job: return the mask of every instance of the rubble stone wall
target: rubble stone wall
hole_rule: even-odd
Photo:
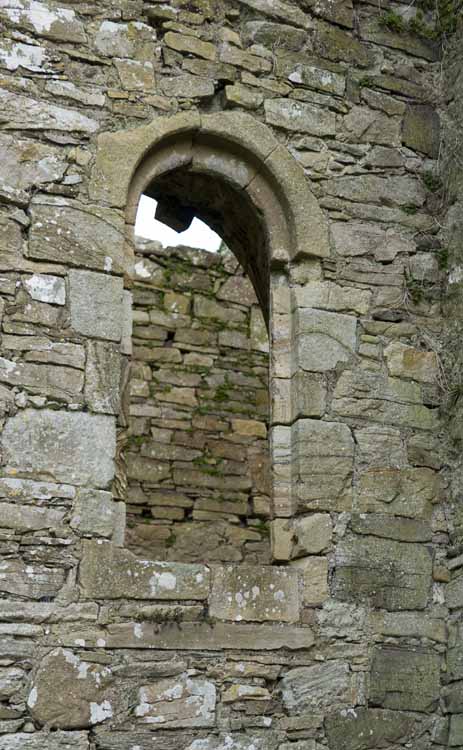
[[[135,264],[136,281],[133,290],[133,350],[130,380],[131,399],[128,446],[126,456],[128,476],[126,545],[137,554],[151,559],[184,562],[227,562],[270,563],[271,476],[268,437],[269,409],[268,386],[268,333],[251,283],[230,251],[214,254],[182,247],[162,249],[158,243],[138,240]]]
[[[449,379],[448,322],[460,319],[461,182],[457,147],[441,173],[439,120],[447,121],[457,146],[461,108],[461,42],[448,40],[443,61],[430,3],[379,3],[375,0],[171,0],[104,0],[100,3],[53,0],[0,1],[0,291],[1,295],[0,434],[0,750],[378,750],[463,748],[461,604],[460,382]],[[160,257],[136,258],[132,228],[139,195],[145,189],[192,207],[220,232],[252,280],[270,331],[269,420],[271,565],[255,551],[241,550],[244,561],[217,561],[141,553],[134,532],[134,462],[167,460],[143,455],[136,391],[144,393],[140,352],[147,312],[141,290],[158,288]],[[181,281],[161,270],[164,312],[167,295],[210,297],[175,286]],[[159,437],[174,428],[167,407],[152,403]],[[443,217],[446,183],[456,208]],[[201,271],[202,280],[213,279],[218,268]],[[250,534],[252,515],[239,528]]]

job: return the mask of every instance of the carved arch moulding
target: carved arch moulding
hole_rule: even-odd
[[[292,516],[295,510],[292,475],[294,464],[292,452],[295,417],[297,357],[297,335],[289,277],[290,265],[304,257],[324,258],[329,255],[327,223],[300,167],[290,153],[264,124],[243,113],[220,113],[204,115],[189,112],[157,119],[148,125],[135,129],[101,134],[98,138],[96,159],[90,186],[90,197],[96,203],[124,212],[126,225],[126,264],[129,280],[133,251],[134,225],[140,196],[145,193],[162,200],[166,194],[191,206],[196,214],[219,232],[240,261],[252,281],[268,323],[271,345],[270,387],[271,407],[271,458],[273,469],[273,500],[275,516]]]

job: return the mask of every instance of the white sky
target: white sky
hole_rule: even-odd
[[[161,242],[164,247],[182,245],[206,250],[210,252],[216,252],[221,245],[221,238],[203,222],[195,217],[189,229],[179,234],[154,218],[157,201],[142,194],[139,204],[136,218],[135,231],[136,235]]]

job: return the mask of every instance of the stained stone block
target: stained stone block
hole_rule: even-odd
[[[433,352],[422,351],[397,341],[391,343],[385,348],[384,352],[389,373],[393,377],[409,378],[424,383],[435,383],[438,373],[437,355]]]
[[[111,493],[102,491],[81,489],[78,493],[73,509],[70,526],[83,534],[111,539],[116,545],[122,545],[124,540],[125,526],[125,512],[126,506],[124,502],[117,502],[113,500]]]
[[[449,747],[461,747],[463,744],[463,713],[451,716],[450,722],[449,743]]]
[[[3,458],[8,473],[14,474],[19,470],[24,473],[48,475],[61,482],[95,486],[104,488],[113,478],[115,449],[115,425],[112,417],[75,412],[26,409],[7,421],[2,436]]]
[[[0,502],[0,527],[5,528],[14,529],[20,531],[35,531],[47,529],[56,529],[61,525],[65,512],[61,510],[56,510],[51,508],[31,506]]]
[[[82,562],[80,568],[80,581],[84,598],[119,599],[119,598],[172,600],[183,599],[201,600],[206,599],[209,593],[209,569],[202,565],[146,561],[137,558],[129,551],[106,542],[85,541]]]
[[[297,570],[265,566],[261,567],[255,566],[241,565],[214,569],[212,588],[209,607],[211,616],[223,620],[242,621],[240,620],[296,622],[299,618],[299,603]]]
[[[303,370],[321,372],[331,370],[339,363],[349,361],[355,352],[356,344],[356,332],[357,322],[355,317],[313,309],[298,309],[295,315],[295,326],[298,333],[297,340],[297,356],[299,365]]]
[[[300,370],[294,375],[292,393],[293,403],[291,404],[293,420],[299,417],[321,417],[325,414],[327,390],[325,376],[321,374],[305,372]]]
[[[251,733],[242,734],[238,733],[233,733],[216,736],[211,736],[205,739],[197,739],[192,741],[184,750],[275,750],[279,746],[279,738],[274,731],[265,733],[263,732],[259,734]]]
[[[40,663],[33,679],[28,697],[27,704],[33,718],[39,725],[61,729],[82,729],[102,722],[111,717],[113,713],[112,705],[106,697],[106,691],[112,681],[111,670],[104,666],[84,661],[72,651],[67,649],[57,648],[46,655]]]
[[[433,158],[437,158],[439,154],[440,124],[439,117],[435,109],[429,105],[409,105],[406,111],[403,124],[402,140],[405,145],[410,148],[427,155]]]
[[[69,271],[71,325],[75,331],[85,336],[94,337],[120,342],[122,334],[123,314],[123,280],[117,277],[100,274],[88,271],[73,270]]]
[[[13,734],[4,734],[0,735],[0,750],[44,750],[45,746],[49,750],[89,750],[90,747],[87,732],[74,731],[70,732],[63,731],[59,731],[51,733],[47,730],[40,732],[26,733],[20,732]]]
[[[326,192],[330,195],[351,201],[365,203],[374,203],[399,206],[410,205],[418,207],[424,204],[426,194],[421,182],[415,178],[407,176],[394,176],[386,178],[375,175],[356,175],[355,177],[345,176],[329,180],[324,185]]]
[[[84,206],[78,202],[53,197],[41,198],[32,203],[31,214],[31,225],[27,255],[36,260],[57,262],[102,271],[110,271],[120,273],[125,270],[127,262],[124,256],[124,245],[123,222],[119,216],[110,210],[95,206]]]
[[[434,710],[438,701],[440,685],[440,667],[441,657],[433,652],[385,647],[376,649],[373,660],[370,679],[370,702],[374,705],[396,710],[430,712]]]
[[[346,536],[338,543],[335,555],[336,567],[334,581],[334,590],[337,597],[346,601],[368,602],[375,607],[393,610],[424,609],[429,599],[432,577],[432,559],[429,549],[423,545],[405,543],[368,536]]]
[[[66,296],[64,279],[54,276],[43,274],[35,274],[23,282],[30,296],[35,300],[52,304],[64,305]]]
[[[84,395],[90,410],[99,413],[118,414],[120,406],[121,358],[117,345],[111,343],[95,341],[89,341],[87,351],[86,374]]]
[[[287,672],[281,681],[281,689],[284,706],[291,713],[299,714],[303,712],[324,712],[334,707],[355,705],[357,701],[355,679],[349,668],[348,662],[334,660],[308,667],[298,667]]]
[[[0,591],[29,599],[39,600],[56,596],[64,583],[64,570],[43,565],[25,563],[21,560],[8,559],[0,564]]]
[[[302,584],[302,601],[305,606],[320,606],[329,597],[328,576],[328,559],[324,557],[311,556],[293,561],[291,565],[301,572]]]
[[[33,393],[59,400],[77,404],[82,402],[82,391],[84,383],[83,373],[73,368],[63,367],[9,360],[0,357],[0,381],[13,386],[19,386]]]
[[[439,492],[439,476],[429,468],[406,468],[402,469],[388,468],[383,469],[379,468],[361,473],[358,478],[354,492],[354,508],[361,513],[376,513],[409,518],[424,519],[429,519],[432,512],[432,505],[436,502]]]
[[[98,122],[75,110],[54,105],[47,101],[38,101],[34,98],[0,89],[0,99],[2,103],[3,115],[5,120],[3,128],[13,130],[55,130],[67,133],[71,131],[80,132],[89,135],[98,130]]]
[[[61,7],[54,9],[47,3],[25,0],[14,0],[14,2],[3,3],[0,15],[22,31],[31,31],[40,36],[61,42],[66,42],[86,44],[87,38],[83,24],[77,18],[74,10]]]
[[[330,750],[375,750],[379,747],[388,747],[397,743],[401,745],[409,741],[413,733],[415,722],[412,716],[396,711],[391,711],[358,707],[353,711],[347,711],[328,716],[325,723]]]
[[[297,477],[297,490],[301,507],[313,510],[319,509],[332,511],[336,508],[345,509],[345,504],[350,496],[350,477],[353,466],[354,444],[350,429],[345,424],[308,419],[300,419],[294,425],[292,431],[293,459],[296,463]]]
[[[317,136],[327,136],[335,134],[335,114],[328,109],[324,109],[315,105],[286,99],[266,99],[264,104],[266,123],[286,130],[306,133]]]
[[[199,677],[191,677],[187,674],[182,674],[177,677],[162,679],[152,684],[144,685],[139,689],[138,702],[135,708],[135,716],[143,723],[149,724],[152,729],[210,727],[214,726],[215,722],[216,690],[214,683]]]

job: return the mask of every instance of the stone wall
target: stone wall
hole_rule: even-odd
[[[270,563],[269,529],[271,488],[268,437],[268,334],[252,285],[229,250],[216,254],[181,247],[162,249],[158,243],[137,241],[133,295],[134,320],[129,441],[126,458],[129,479],[126,545],[136,553],[152,559],[191,562],[229,562]]]
[[[378,750],[463,748],[461,685],[461,537],[460,393],[454,338],[459,335],[461,268],[459,127],[461,108],[461,45],[454,41],[442,63],[428,4],[270,0],[113,0],[99,3],[11,0],[0,3],[1,129],[0,221],[1,385],[0,750],[16,750]],[[152,460],[129,431],[142,429],[134,391],[130,424],[129,364],[140,374],[139,341],[146,315],[140,288],[155,289],[156,258],[135,259],[133,221],[140,190],[148,188],[182,210],[191,206],[220,231],[253,281],[270,327],[271,566],[261,550],[241,550],[247,562],[190,562],[142,553],[131,526],[137,504],[127,492],[127,476],[139,458],[162,462],[160,446]],[[443,218],[439,116],[450,123],[446,178],[455,207]],[[210,298],[191,289],[177,290],[174,273],[161,304],[178,295]],[[167,407],[153,406],[163,418],[149,429],[175,430]],[[254,514],[238,528],[255,534]],[[218,269],[198,274],[207,283]]]

